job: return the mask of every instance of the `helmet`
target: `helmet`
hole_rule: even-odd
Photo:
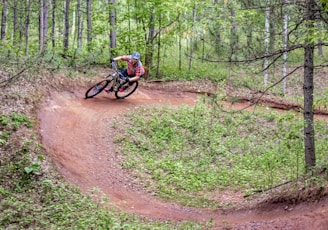
[[[140,53],[138,52],[134,52],[131,56],[132,59],[136,59],[139,60],[140,58]]]

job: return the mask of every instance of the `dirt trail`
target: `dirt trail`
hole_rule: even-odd
[[[145,105],[182,104],[194,104],[197,95],[192,93],[170,92],[155,90],[150,90],[140,87],[135,94],[124,100],[118,100],[103,93],[92,99],[85,100],[82,92],[53,92],[41,107],[39,112],[40,130],[43,144],[64,178],[80,187],[85,193],[94,188],[98,188],[109,197],[109,205],[120,208],[128,212],[159,220],[195,220],[199,222],[213,220],[218,229],[230,229],[328,229],[328,200],[315,204],[303,204],[285,210],[286,205],[281,204],[259,209],[227,211],[219,209],[215,210],[195,209],[180,206],[174,203],[164,202],[147,192],[132,178],[119,165],[120,155],[115,148],[113,141],[113,134],[108,132],[110,125],[114,123],[114,118],[119,116],[126,111]]]

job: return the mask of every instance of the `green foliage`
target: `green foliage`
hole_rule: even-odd
[[[29,190],[25,193],[13,193],[5,187],[0,186],[0,228],[31,229],[29,228],[38,229],[187,229],[203,229],[197,223],[183,222],[176,225],[173,223],[157,223],[122,212],[115,209],[109,209],[101,205],[97,202],[107,203],[99,192],[93,191],[87,196],[82,194],[80,190],[76,189],[74,186],[44,178],[44,179],[32,183]]]
[[[297,178],[304,173],[303,135],[302,131],[303,123],[294,113],[281,114],[273,113],[223,113],[213,105],[199,102],[192,108],[183,105],[178,108],[158,108],[148,109],[142,108],[130,115],[131,126],[124,127],[121,139],[125,140],[122,147],[126,156],[124,166],[134,170],[149,189],[158,193],[161,197],[177,200],[185,205],[201,207],[215,207],[216,202],[197,194],[209,193],[218,189],[228,189],[242,191],[246,194],[250,193],[254,190],[269,188],[277,184]],[[325,143],[328,136],[327,125],[316,123],[316,130],[320,138],[316,138],[317,148],[317,156],[320,162],[325,162],[327,148]]]
[[[4,115],[0,114],[0,118],[1,126],[5,126],[9,124],[10,121],[9,118]]]
[[[9,137],[9,133],[8,132],[0,131],[0,146],[6,143],[6,142]]]
[[[207,79],[213,82],[219,83],[225,80],[229,74],[228,69],[222,64],[214,63],[210,63],[198,61],[193,61],[193,68],[190,70],[188,70],[187,58],[182,60],[182,67],[179,71],[178,65],[174,64],[176,61],[175,59],[166,58],[161,64],[160,74],[161,74],[160,78],[167,80],[188,80],[193,81],[191,80]]]
[[[32,127],[32,122],[26,115],[22,114],[11,114],[10,116],[12,123],[13,121],[13,126],[17,129],[21,123],[27,127]]]
[[[328,110],[328,89],[325,89],[325,91],[317,97],[314,100],[314,104],[313,102],[314,107],[322,110]]]
[[[30,118],[23,114],[17,114],[13,113],[8,116],[1,114],[0,115],[0,146],[5,144],[10,136],[10,133],[13,131],[17,130],[21,124],[22,124],[27,127],[32,127],[33,123],[33,122]]]

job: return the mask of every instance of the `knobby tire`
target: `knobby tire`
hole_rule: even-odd
[[[104,90],[109,83],[111,81],[106,80],[102,80],[91,87],[86,91],[85,96],[86,99],[91,98],[92,98],[97,95]]]
[[[138,86],[138,82],[137,81],[135,82],[127,83],[121,86],[115,93],[116,98],[121,99],[123,99],[129,96],[133,93],[134,93]]]

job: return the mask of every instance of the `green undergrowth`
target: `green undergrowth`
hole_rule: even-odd
[[[35,122],[28,116],[21,113],[13,113],[6,115],[0,113],[0,217],[0,229],[202,229],[205,227],[210,227],[212,223],[204,224],[199,224],[195,222],[182,222],[178,223],[171,221],[164,222],[154,221],[141,217],[126,213],[118,209],[111,208],[106,208],[106,203],[110,201],[101,191],[95,188],[86,195],[81,192],[76,186],[66,183],[63,180],[52,167],[44,154],[42,145],[39,142],[32,129]]]
[[[246,196],[257,190],[264,190],[285,182],[299,178],[304,174],[303,122],[300,116],[291,112],[280,114],[274,111],[252,112],[242,112],[224,111],[214,104],[199,101],[194,107],[184,106],[174,107],[168,106],[151,108],[145,107],[132,111],[127,118],[128,127],[124,126],[116,126],[121,128],[120,135],[116,139],[117,143],[122,143],[122,152],[126,155],[123,165],[134,173],[149,191],[163,198],[177,201],[184,205],[199,207],[217,207],[217,200],[209,198],[212,192],[225,190],[242,192]],[[316,121],[315,125],[316,133],[316,154],[318,167],[327,167],[328,135],[327,123]]]
[[[14,192],[0,185],[0,229],[94,229],[202,229],[201,225],[196,223],[184,222],[178,224],[171,222],[157,222],[133,215],[125,213],[117,209],[109,209],[102,205],[102,204],[108,201],[96,190],[88,196],[82,194],[80,190],[73,186],[62,182],[55,182],[52,180],[45,179],[40,181],[35,181],[31,183],[21,192]]]

